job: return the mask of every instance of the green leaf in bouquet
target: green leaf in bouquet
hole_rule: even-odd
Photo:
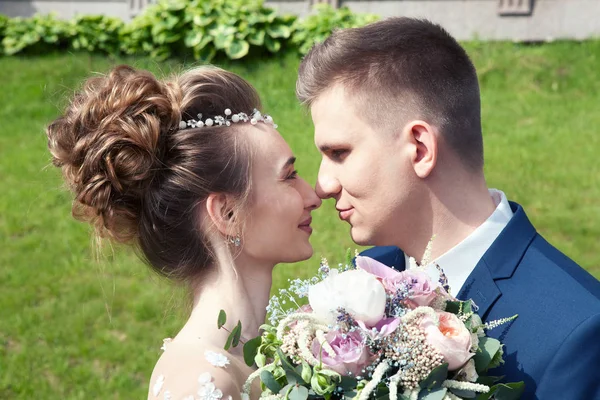
[[[258,368],[261,368],[265,366],[266,364],[266,356],[263,354],[259,352],[258,352],[255,357],[254,360],[255,363]]]
[[[289,362],[287,357],[278,347],[277,354],[281,362],[281,366],[285,372],[285,374],[288,379],[292,379],[298,382],[304,382],[304,381],[300,373],[298,373],[293,364]]]
[[[485,385],[490,387],[494,385],[496,383],[504,379],[504,376],[479,376],[476,382],[477,383]]]
[[[456,300],[458,301],[449,301],[446,303],[446,307],[445,311],[448,312],[455,314],[459,314],[460,313],[464,314],[472,312],[471,302],[467,301],[462,301]]]
[[[478,394],[479,393],[473,392],[475,391],[456,389],[452,388],[448,390],[453,394],[461,398],[462,399],[469,399],[476,398]]]
[[[341,387],[344,392],[349,391],[356,388],[358,382],[355,378],[348,376],[341,376],[341,381],[338,386]]]
[[[428,376],[424,380],[419,383],[419,387],[425,390],[432,391],[441,387],[443,383],[446,379],[448,374],[448,365],[449,364],[445,363],[432,370]]]
[[[504,356],[503,345],[501,344],[499,349],[494,355],[488,367],[488,370],[491,369],[498,367],[504,363],[503,354]]]
[[[312,376],[312,368],[307,362],[303,361],[302,360],[301,367],[301,376],[303,381],[307,383],[309,383]]]
[[[349,247],[346,251],[346,266],[353,266],[354,264],[354,258],[352,254],[352,252],[350,248]]]
[[[230,59],[234,59],[233,60],[242,58],[248,54],[249,50],[249,43],[244,40],[238,40],[236,39],[225,49],[226,53]]]
[[[237,347],[239,344],[241,336],[242,328],[241,321],[238,321],[238,323],[231,333],[233,336],[231,345],[233,346],[231,347]]]
[[[356,398],[357,394],[357,392],[355,391],[351,391],[347,392],[344,392],[344,396],[343,399],[346,400],[350,400]],[[399,400],[403,400],[400,396],[399,399]],[[408,398],[407,400],[409,400]]]
[[[504,384],[499,384],[492,386],[489,392],[481,394],[475,400],[516,400],[520,399],[525,388],[524,382],[520,382]]]
[[[419,400],[443,400],[447,393],[447,389],[445,388],[440,387],[432,390],[424,389],[423,389],[419,392],[418,399]]]
[[[310,383],[312,388],[315,392],[318,395],[327,397],[333,393],[341,380],[341,375],[334,371],[327,369],[322,369],[315,366],[313,375]]]
[[[258,350],[262,342],[261,336],[258,336],[249,340],[244,344],[243,348],[244,362],[249,366],[253,366],[256,357],[258,353]]]
[[[298,385],[295,385],[289,393],[288,398],[290,400],[304,400],[308,399],[309,394],[309,390],[306,387]]]
[[[262,383],[272,392],[275,393],[279,393],[281,389],[280,385],[277,381],[272,373],[268,371],[262,371],[260,374],[260,378]]]
[[[226,318],[226,313],[225,311],[221,309],[218,316],[218,320],[217,325],[218,323],[218,329],[220,329],[225,325],[227,317]]]
[[[496,339],[488,337],[483,337],[479,339],[479,347],[473,359],[474,359],[477,373],[480,374],[488,370],[492,361],[497,353],[501,350],[501,343]]]

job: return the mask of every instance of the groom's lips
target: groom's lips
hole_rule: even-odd
[[[346,209],[338,209],[339,213],[339,217],[342,221],[343,220],[347,221],[353,213],[354,212],[354,208],[350,208]]]
[[[312,228],[310,225],[312,221],[312,217],[309,217],[309,218],[305,220],[299,225],[298,224],[298,228],[310,234],[312,233]]]

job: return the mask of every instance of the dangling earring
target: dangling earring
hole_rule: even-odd
[[[239,234],[236,234],[235,237],[228,237],[228,242],[236,247],[240,247],[241,245],[241,238]]]

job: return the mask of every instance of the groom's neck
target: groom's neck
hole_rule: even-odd
[[[471,233],[487,220],[494,211],[496,207],[487,187],[483,174],[456,174],[450,178],[445,176],[429,183],[429,195],[427,200],[430,206],[430,212],[426,213],[429,220],[419,224],[422,228],[418,230],[411,240],[404,247],[400,246],[408,255],[420,261],[432,236],[435,236],[432,246],[431,260],[438,258],[468,237]]]

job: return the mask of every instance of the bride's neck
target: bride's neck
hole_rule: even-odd
[[[242,327],[242,340],[245,341],[258,335],[260,326],[264,323],[266,315],[266,307],[268,303],[272,281],[272,271],[274,266],[245,258],[240,256],[236,260],[234,264],[227,264],[217,267],[193,288],[194,303],[190,317],[181,333],[187,336],[191,334],[206,340],[220,342],[216,345],[224,345],[229,333],[240,320]],[[226,329],[217,330],[217,321],[220,310],[224,310],[227,316]]]

